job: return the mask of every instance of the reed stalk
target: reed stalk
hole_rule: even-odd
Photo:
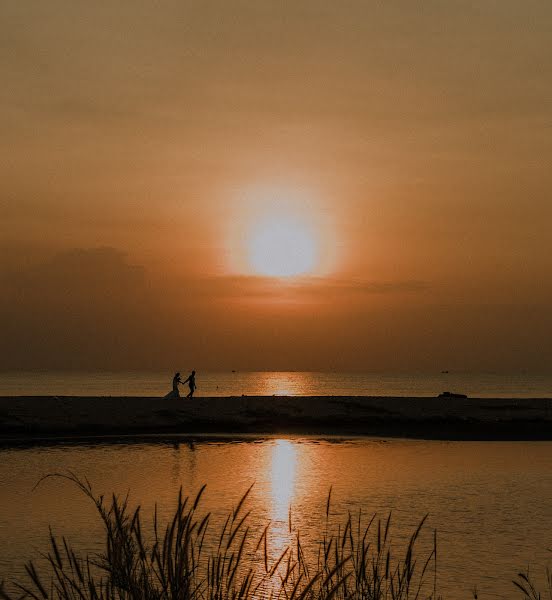
[[[89,481],[70,473],[48,475],[72,481],[94,505],[102,523],[105,537],[105,550],[99,555],[80,556],[65,538],[57,539],[50,530],[49,547],[40,570],[32,561],[25,565],[26,580],[0,584],[0,598],[4,600],[349,600],[417,600],[421,598],[437,600],[437,533],[433,534],[433,546],[428,556],[418,559],[416,545],[427,518],[422,518],[402,553],[391,546],[392,514],[383,520],[373,516],[366,521],[360,512],[355,516],[349,514],[344,523],[333,528],[331,522],[331,488],[326,501],[326,523],[318,551],[307,553],[299,536],[278,557],[270,559],[268,543],[270,524],[265,525],[259,537],[252,531],[247,503],[251,487],[230,512],[220,531],[212,533],[213,542],[207,543],[211,515],[199,511],[204,485],[193,499],[179,492],[173,516],[164,525],[159,522],[157,507],[154,512],[151,534],[145,536],[140,506],[131,510],[127,497],[112,495],[109,501],[95,494]],[[540,600],[541,596],[527,574],[520,574],[514,584],[526,600]],[[552,600],[552,575],[547,572],[548,598]],[[289,514],[289,530],[291,535],[293,523]],[[306,556],[318,556],[312,562]]]

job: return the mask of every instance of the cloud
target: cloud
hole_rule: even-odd
[[[344,293],[373,294],[384,294],[415,293],[424,292],[431,288],[429,282],[418,280],[403,280],[377,281],[353,279],[319,279],[317,285],[319,289]]]
[[[6,269],[0,280],[3,291],[0,300],[0,324],[3,334],[0,344],[0,357],[5,367],[19,368],[23,365],[38,364],[60,368],[76,363],[82,366],[101,364],[108,368],[111,355],[121,351],[125,344],[136,342],[137,337],[143,339],[148,328],[153,307],[151,290],[142,267],[127,263],[124,253],[112,248],[75,249],[58,254],[41,264],[16,271]]]
[[[345,279],[314,277],[294,278],[289,280],[254,276],[220,276],[198,279],[193,285],[191,293],[201,297],[210,297],[214,300],[243,299],[272,299],[282,297],[292,297],[302,300],[339,297],[344,298],[352,296],[415,293],[422,293],[432,288],[428,282],[419,280],[374,281],[355,279]]]
[[[7,271],[3,277],[6,293],[29,298],[40,296],[43,300],[48,299],[55,300],[69,297],[73,300],[80,299],[92,299],[96,302],[108,301],[118,296],[143,292],[146,285],[144,268],[140,266],[131,265],[126,262],[125,254],[116,249],[107,247],[88,249],[74,248],[56,255],[50,260],[26,269],[12,272]]]
[[[411,279],[382,281],[357,278],[306,278],[283,281],[271,278],[244,276],[182,277],[150,272],[115,248],[74,248],[29,267],[6,254],[2,262],[8,267],[0,277],[0,369],[112,370],[163,369],[173,370],[187,365],[203,369],[339,369],[432,368],[443,363],[454,368],[495,368],[505,365],[530,365],[535,369],[550,362],[550,304],[535,307],[519,302],[506,306],[482,303],[481,297],[474,297],[473,304],[444,303],[441,287],[427,281]]]

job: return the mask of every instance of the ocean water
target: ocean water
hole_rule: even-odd
[[[272,560],[293,540],[298,531],[310,557],[314,556],[325,527],[326,500],[331,485],[331,527],[343,522],[350,511],[355,516],[360,509],[366,520],[375,513],[384,520],[391,510],[391,539],[395,557],[404,552],[407,540],[423,516],[429,514],[421,535],[416,557],[423,562],[432,548],[433,532],[437,531],[438,556],[437,591],[448,600],[472,598],[472,589],[477,588],[479,598],[520,598],[511,581],[518,572],[528,569],[542,587],[546,565],[552,563],[552,488],[552,444],[548,442],[449,442],[412,440],[320,439],[288,437],[278,438],[219,440],[198,439],[173,443],[116,444],[57,446],[0,450],[0,580],[24,577],[23,563],[46,551],[50,525],[55,535],[65,536],[81,554],[104,551],[100,522],[90,501],[66,480],[49,478],[36,485],[45,474],[70,470],[89,479],[97,494],[128,494],[131,507],[140,502],[145,523],[151,523],[155,503],[162,523],[174,508],[179,487],[194,497],[204,482],[207,487],[200,506],[200,514],[211,512],[210,533],[205,544],[214,544],[226,516],[249,486],[254,485],[247,503],[251,536],[257,539],[269,521],[268,550]],[[262,558],[250,556],[254,568],[264,569]],[[289,530],[289,508],[292,516],[292,534]]]
[[[426,374],[292,372],[197,372],[197,396],[286,395],[310,396],[315,395],[401,396],[433,397],[444,391],[463,393],[471,397],[537,398],[552,397],[552,373],[536,375],[522,374],[472,373],[448,372]],[[170,390],[173,373],[139,372],[4,372],[0,372],[0,395],[73,395],[96,396],[162,396]],[[188,392],[185,385],[181,391]]]

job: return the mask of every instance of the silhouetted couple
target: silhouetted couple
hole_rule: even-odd
[[[194,369],[186,380],[182,380],[179,371],[174,375],[172,383],[172,391],[164,397],[167,398],[180,398],[180,395],[178,385],[188,383],[189,388],[190,390],[186,397],[189,398],[193,397],[196,388],[195,377],[195,371]]]

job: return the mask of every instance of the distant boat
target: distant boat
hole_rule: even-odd
[[[467,395],[448,391],[446,391],[441,393],[438,397],[443,398],[467,398]]]
[[[443,374],[447,374],[450,372],[447,370],[442,370],[441,373]]]

